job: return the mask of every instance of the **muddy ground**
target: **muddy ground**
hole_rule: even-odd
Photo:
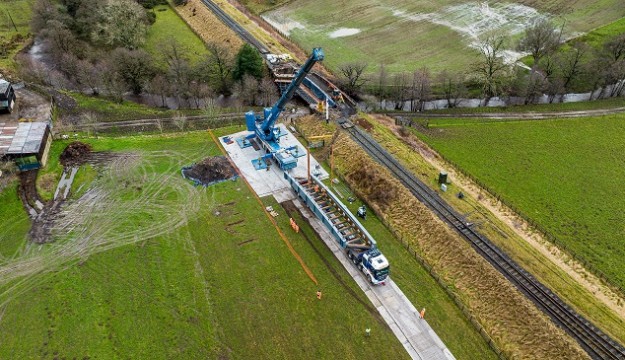
[[[45,97],[34,91],[14,85],[19,88],[15,90],[16,94],[16,101],[14,111],[10,114],[0,113],[0,123],[10,123],[17,122],[23,119],[24,120],[36,122],[42,122],[49,121],[51,117],[51,102]]]
[[[18,195],[31,219],[31,228],[29,232],[30,241],[39,244],[52,242],[52,231],[60,220],[62,222],[62,207],[65,201],[62,196],[50,201],[45,201],[39,196],[36,186],[36,181],[39,170],[32,170],[18,173],[20,184],[18,190]],[[92,152],[89,145],[76,142],[69,145],[74,151],[69,151],[66,160],[65,168],[67,169],[87,163],[96,166],[104,166],[113,162],[126,162],[132,158],[136,158],[137,154],[123,153],[99,152]]]

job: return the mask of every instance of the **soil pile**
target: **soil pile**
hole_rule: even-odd
[[[228,160],[228,159],[223,156],[219,156],[215,157],[209,157],[191,166],[182,168],[182,173],[183,177],[194,181],[196,185],[200,185],[207,186],[216,183],[235,178],[237,173]]]
[[[60,163],[65,167],[73,166],[77,166],[82,164],[86,162],[89,158],[92,148],[89,144],[87,144],[80,142],[73,142],[68,145],[60,155]]]

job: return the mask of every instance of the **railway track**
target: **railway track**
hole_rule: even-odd
[[[625,359],[625,348],[612,339],[572,309],[554,293],[506,255],[488,239],[466,224],[461,214],[457,212],[431,189],[403,167],[398,161],[362,130],[354,126],[347,130],[355,141],[361,145],[366,152],[382,165],[388,168],[399,181],[410,190],[413,195],[431,209],[445,222],[455,229],[488,261],[552,319],[554,323],[571,335],[593,359],[600,359],[621,360]]]
[[[209,0],[201,0],[223,23],[229,27],[239,35],[242,39],[258,49],[261,54],[265,55],[270,53],[269,49],[235,21],[228,15],[217,5],[213,2]]]
[[[155,125],[160,121],[164,123],[169,123],[174,121],[173,117],[168,118],[154,118],[130,120],[99,122],[91,124],[80,124],[73,126],[78,130],[90,128],[104,129],[113,128],[130,127],[150,125]],[[244,119],[244,113],[232,113],[230,114],[222,114],[218,116],[211,117],[199,115],[200,116],[187,116],[186,120],[190,122],[202,120],[209,120],[222,121],[231,120],[239,118]]]

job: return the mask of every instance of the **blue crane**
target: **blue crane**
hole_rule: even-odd
[[[259,137],[264,146],[263,146],[278,162],[281,169],[286,170],[292,169],[297,166],[296,157],[290,156],[289,152],[296,149],[295,147],[287,148],[281,148],[279,145],[279,139],[283,134],[280,133],[280,128],[274,126],[279,116],[287,102],[292,98],[297,89],[311,70],[315,63],[324,59],[324,54],[322,48],[314,48],[311,55],[298,71],[292,81],[277,102],[270,108],[265,108],[262,115],[257,115],[252,111],[248,111],[245,115],[247,130],[255,132],[247,138]]]

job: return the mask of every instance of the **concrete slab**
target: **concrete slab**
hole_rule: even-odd
[[[324,242],[333,252],[344,267],[363,291],[402,344],[412,359],[429,360],[455,360],[453,355],[431,328],[425,319],[421,319],[416,309],[390,277],[385,286],[372,286],[354,266],[340,249],[333,237],[327,229],[316,216],[311,213],[297,198],[294,203],[309,221]]]
[[[275,161],[267,170],[256,170],[251,162],[266,154],[263,149],[255,150],[252,146],[241,148],[235,141],[252,133],[248,131],[244,131],[233,134],[218,138],[231,159],[248,182],[257,194],[261,197],[272,195],[276,196],[279,202],[286,197],[283,193],[291,193],[289,184],[283,177],[283,173]],[[284,124],[277,124],[286,135],[280,138],[280,146],[287,147],[297,145],[300,150],[305,148],[287,128]],[[307,177],[307,160],[305,156],[297,158],[298,166],[290,171],[291,175],[303,178]],[[317,176],[322,179],[328,178],[329,174],[321,167],[319,167],[320,175]],[[319,163],[311,156],[311,169],[314,170]],[[224,142],[224,138],[229,138],[235,140],[228,144]]]

